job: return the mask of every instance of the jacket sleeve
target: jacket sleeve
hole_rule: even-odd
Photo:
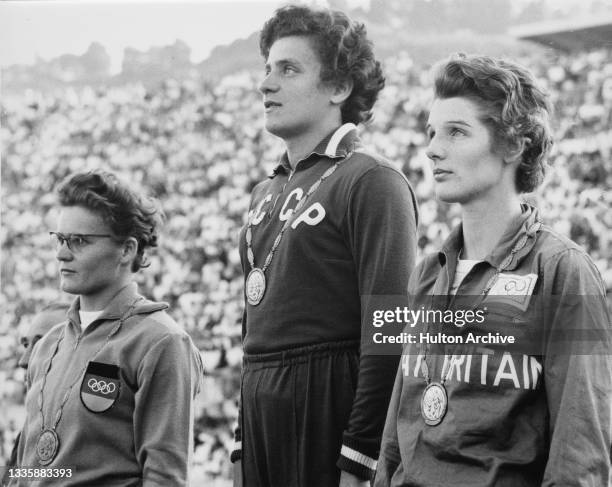
[[[189,482],[189,469],[193,448],[194,397],[200,383],[202,370],[191,339],[185,334],[171,334],[165,336],[151,346],[142,360],[137,374],[138,390],[135,395],[134,416],[134,446],[138,462],[141,466],[143,478],[143,487],[187,486]]]
[[[552,258],[545,265],[544,276],[552,276],[547,283],[552,292],[551,302],[545,310],[550,329],[544,361],[544,379],[550,414],[550,449],[542,486],[607,486],[611,480],[612,408],[612,331],[603,282],[592,261],[584,253],[572,248]]]
[[[406,295],[408,280],[415,263],[417,215],[416,203],[412,189],[404,176],[392,168],[379,165],[367,171],[355,183],[350,194],[346,220],[348,239],[357,271],[359,291],[364,309],[364,300],[373,295]],[[360,358],[357,387],[349,421],[343,433],[343,441],[337,467],[365,479],[370,479],[375,473],[383,427],[399,359],[397,355],[377,355],[361,354]],[[362,317],[362,337],[364,328],[371,325]]]
[[[403,375],[402,368],[398,367],[396,378],[386,418],[382,439],[380,451],[374,483],[374,487],[389,487],[391,484],[391,480],[401,461],[397,431],[397,418],[403,382]]]

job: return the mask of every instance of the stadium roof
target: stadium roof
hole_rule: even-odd
[[[518,39],[532,41],[565,51],[572,51],[584,49],[603,48],[612,48],[612,12],[594,17],[540,22],[520,25],[510,29],[510,34]]]

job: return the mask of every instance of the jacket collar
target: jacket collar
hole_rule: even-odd
[[[522,203],[522,213],[514,218],[505,231],[491,253],[483,259],[493,267],[498,268],[510,253],[519,240],[524,236],[527,238],[526,244],[515,256],[506,270],[515,270],[524,257],[530,252],[536,242],[537,233],[541,225],[534,225],[540,222],[538,209],[526,203]],[[460,224],[452,230],[438,255],[439,261],[442,266],[446,264],[454,267],[463,244],[462,224]]]
[[[138,293],[137,284],[132,282],[119,290],[96,319],[95,321],[117,320],[123,318],[126,312],[130,311],[129,316],[137,314],[146,314],[151,312],[168,308],[167,303],[157,303],[148,301]],[[78,296],[73,302],[68,312],[69,321],[74,324],[80,329],[80,319],[79,315],[80,305],[80,299]],[[133,308],[130,312],[131,306]]]
[[[307,155],[302,159],[296,163],[296,169],[299,164],[316,156],[322,158],[337,159],[346,157],[351,152],[360,144],[357,129],[353,123],[345,123],[329,134]],[[292,169],[289,163],[286,151],[280,158],[278,164],[269,177],[272,178],[281,172],[290,173]]]
[[[541,226],[536,208],[527,204],[522,204],[522,213],[510,223],[492,252],[485,257],[484,261],[494,268],[498,269],[521,238],[526,238],[526,243],[514,256],[512,260],[505,270],[510,271],[515,270],[523,259],[527,256],[537,241],[537,233]],[[458,256],[463,244],[462,224],[453,229],[438,254],[438,258],[441,268],[434,285],[432,293],[437,306],[447,306],[450,301],[449,290],[456,271]]]

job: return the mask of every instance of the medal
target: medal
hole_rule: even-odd
[[[426,424],[430,426],[436,426],[442,422],[448,409],[448,395],[444,384],[450,377],[452,369],[450,364],[454,356],[453,354],[448,361],[445,360],[441,374],[441,382],[432,382],[431,380],[429,367],[427,363],[427,347],[421,344],[421,350],[423,354],[421,365],[421,372],[426,384],[426,387],[422,394],[420,407],[422,416]],[[526,234],[519,239],[512,249],[509,255],[505,258],[486,284],[482,292],[480,302],[474,308],[478,306],[488,294],[497,280],[500,274],[512,264],[515,254],[524,248],[528,240],[528,235],[536,235],[541,227],[541,222],[537,221],[527,229]],[[429,332],[429,325],[425,331]]]
[[[446,390],[443,384],[437,382],[429,383],[422,394],[421,403],[421,414],[426,424],[432,426],[438,425],[444,417],[447,411],[448,400]]]
[[[420,406],[422,416],[425,422],[429,426],[436,426],[441,423],[448,409],[448,397],[444,383],[449,379],[452,369],[450,364],[454,356],[444,362],[441,378],[441,382],[433,382],[430,377],[429,370],[426,360],[426,354],[424,354],[421,364],[421,371],[427,385],[422,394]]]
[[[44,429],[40,435],[36,444],[36,452],[39,459],[39,464],[45,466],[52,462],[58,452],[59,446],[59,439],[56,433],[53,429]]]
[[[258,268],[253,268],[249,273],[246,282],[246,295],[248,303],[254,306],[258,305],[261,301],[264,295],[266,288],[266,280],[264,272]]]
[[[266,288],[266,281],[265,272],[269,266],[285,232],[292,222],[294,217],[304,205],[306,201],[319,187],[324,180],[333,174],[339,166],[347,157],[338,161],[332,166],[327,169],[323,174],[309,189],[303,198],[299,200],[295,208],[285,222],[279,233],[276,237],[272,247],[261,268],[255,266],[255,260],[252,245],[252,218],[249,218],[245,235],[247,250],[247,259],[251,268],[246,280],[245,291],[247,301],[250,305],[255,306],[259,304],[263,298]],[[281,191],[283,193],[287,182]]]
[[[65,391],[64,395],[51,427],[45,427],[44,406],[44,392],[47,379],[50,369],[51,371],[53,361],[58,352],[60,344],[64,338],[66,328],[64,328],[57,341],[53,352],[46,365],[42,380],[39,398],[39,411],[41,419],[41,432],[35,446],[40,465],[46,466],[54,460],[59,450],[60,442],[59,437],[56,430],[62,417],[64,407],[70,396],[70,392],[86,371],[89,362],[87,362],[77,376],[77,380],[73,381]],[[92,359],[96,357],[108,343],[112,336],[117,333],[136,305],[143,297],[138,297],[132,304],[125,314],[120,318],[118,324],[112,329],[99,349],[92,355]]]

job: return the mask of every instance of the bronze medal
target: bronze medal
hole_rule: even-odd
[[[57,454],[59,447],[59,439],[55,431],[51,429],[46,429],[42,431],[36,444],[36,451],[40,465],[47,465],[52,462]]]
[[[448,398],[444,385],[437,382],[433,382],[428,384],[423,393],[421,401],[421,413],[424,420],[427,425],[434,426],[439,425],[447,412]]]
[[[258,268],[253,268],[249,273],[246,282],[246,295],[248,303],[254,306],[258,305],[261,301],[264,295],[266,288],[266,280],[264,272]]]
[[[60,445],[60,441],[56,429],[62,417],[64,407],[70,396],[71,391],[89,365],[90,376],[87,377],[87,386],[91,392],[103,398],[113,395],[116,397],[119,393],[119,381],[113,379],[118,379],[118,366],[103,364],[95,362],[88,362],[76,376],[76,378],[65,391],[62,401],[54,417],[54,426],[45,428],[44,405],[44,392],[48,374],[52,367],[53,361],[58,352],[60,344],[64,337],[66,329],[65,327],[57,340],[53,352],[48,362],[42,378],[39,399],[39,410],[42,424],[40,436],[36,442],[35,450],[39,460],[39,464],[45,466],[51,463],[57,455]],[[91,357],[96,357],[108,343],[112,336],[116,334],[142,297],[138,297],[121,317],[118,323],[107,336],[105,341]],[[92,411],[96,412],[104,410],[110,406],[107,401],[95,399],[88,401]],[[91,364],[97,364],[94,369]]]

